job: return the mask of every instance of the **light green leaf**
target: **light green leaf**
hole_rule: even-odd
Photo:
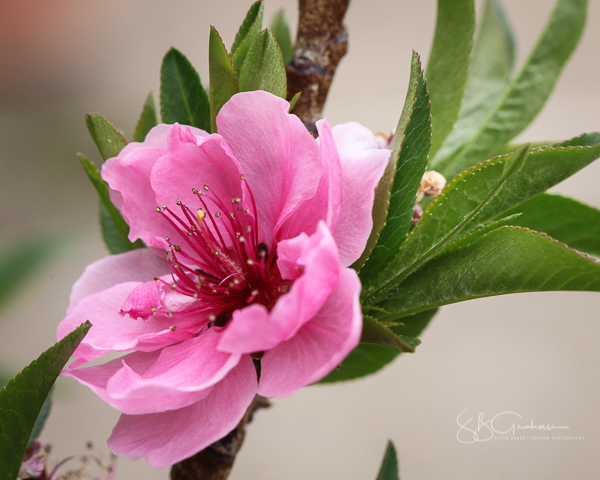
[[[293,54],[293,47],[291,35],[287,19],[284,10],[280,9],[273,17],[269,27],[276,39],[281,49],[284,63],[286,65],[290,64]]]
[[[366,303],[377,303],[371,299],[380,298],[385,291],[408,276],[465,233],[465,229],[481,212],[490,201],[499,193],[506,182],[523,168],[527,154],[527,148],[523,147],[512,154],[502,157],[496,157],[469,169],[454,178],[437,198],[428,206],[421,219],[404,244],[399,255],[363,290]]]
[[[211,133],[217,133],[216,118],[221,108],[234,94],[238,93],[238,82],[236,73],[221,38],[215,28],[211,26],[209,42],[209,66],[210,88],[210,105]]]
[[[21,372],[0,392],[0,480],[16,480],[24,453],[37,419],[45,401],[58,375],[91,326],[88,321],[44,353]]]
[[[526,227],[537,231],[543,232],[574,249],[593,255],[600,259],[600,210],[589,206],[572,199],[552,194],[541,194],[514,208],[506,213],[513,213],[522,212],[522,214],[511,223],[514,225]]]
[[[39,270],[43,265],[58,249],[61,244],[58,238],[45,235],[40,235],[35,237],[22,239],[17,242],[6,247],[0,252],[0,305],[4,306],[9,301],[14,297],[15,293],[19,291],[32,276],[39,275]]]
[[[462,248],[450,249],[426,264],[395,286],[380,304],[384,309],[404,315],[444,305],[472,299],[512,293],[543,291],[600,291],[600,263],[591,257],[571,249],[544,234],[519,227],[505,226],[493,231]]]
[[[372,374],[380,370],[398,356],[400,352],[392,348],[379,345],[364,343],[360,343],[343,361],[339,368],[333,371],[318,383],[331,383],[356,379]],[[403,325],[394,326],[389,328],[397,335],[416,338],[421,335],[437,311],[436,309],[401,318]]]
[[[121,253],[138,248],[143,248],[144,244],[139,240],[133,243],[129,241],[128,237],[129,231],[129,226],[125,221],[118,210],[111,202],[107,183],[101,177],[100,173],[92,162],[82,154],[78,152],[78,157],[84,169],[100,198],[100,220],[103,237],[109,251],[113,254]]]
[[[156,108],[152,92],[150,92],[147,97],[142,111],[134,132],[133,141],[138,142],[143,142],[145,139],[149,131],[158,124]]]
[[[577,44],[584,27],[587,8],[587,0],[558,0],[547,25],[532,53],[517,76],[504,91],[497,103],[473,136],[459,148],[442,152],[432,161],[432,168],[449,177],[488,157],[498,151],[529,124],[541,109],[552,91],[561,71]]]
[[[402,129],[398,128],[391,145],[393,151],[390,163],[398,164],[391,189],[391,195],[385,225],[376,245],[364,266],[360,271],[361,282],[366,285],[370,278],[376,276],[397,254],[409,231],[412,221],[417,192],[427,165],[429,149],[431,145],[431,130],[429,100],[426,83],[423,77],[418,57],[415,57],[414,69],[411,78],[411,84],[417,83],[416,91],[407,100],[407,105],[410,110],[407,121]]]
[[[253,42],[254,38],[262,29],[262,24],[264,12],[264,2],[258,1],[252,5],[247,14],[244,21],[240,27],[231,50],[231,59],[236,72],[239,75],[246,56]]]
[[[392,330],[376,319],[368,315],[363,315],[363,327],[361,339],[361,343],[366,343],[387,346],[402,352],[408,352],[413,353],[415,349],[421,342],[418,338],[400,336],[395,334]]]
[[[160,97],[162,121],[167,124],[176,123],[193,126],[206,131],[210,131],[210,106],[208,96],[202,85],[199,75],[186,57],[176,49],[171,48],[164,57],[161,68],[161,82]]]
[[[117,130],[106,118],[99,114],[95,113],[90,113],[85,116],[86,125],[101,155],[104,160],[117,156],[120,151],[127,145],[127,141],[122,133]]]
[[[438,0],[438,9],[435,36],[429,62],[426,71],[430,92],[433,133],[431,154],[434,155],[452,129],[457,119],[462,102],[469,70],[470,57],[473,45],[473,37],[475,29],[475,19],[474,0]]]
[[[395,448],[392,442],[389,440],[382,462],[379,473],[376,480],[399,480],[399,472],[397,456]]]
[[[301,92],[299,92],[295,94],[291,100],[290,103],[289,113],[292,113],[292,111],[301,94]]]
[[[454,151],[466,143],[476,134],[478,129],[492,110],[509,82],[514,63],[514,42],[510,27],[507,22],[499,0],[486,0],[484,12],[482,20],[473,50],[473,54],[463,102],[458,119],[452,131],[446,139],[438,154],[443,157],[447,151]],[[515,148],[503,153],[513,152]]]
[[[285,68],[282,57],[281,51],[272,33],[267,28],[255,36],[254,40],[248,52],[240,73],[239,82],[239,88],[242,92],[246,91],[263,90],[269,92],[282,98],[286,98],[287,90],[287,84]]]

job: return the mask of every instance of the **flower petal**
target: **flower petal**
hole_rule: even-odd
[[[69,367],[71,368],[96,359],[111,351],[125,351],[129,350],[152,351],[173,343],[181,341],[198,333],[198,327],[197,322],[189,320],[178,322],[176,331],[170,329],[174,322],[174,318],[160,317],[151,317],[145,321],[132,319],[128,315],[122,316],[119,311],[132,290],[140,284],[139,282],[125,282],[83,298],[72,307],[65,318],[58,327],[57,334],[57,340],[62,339],[82,323],[88,320],[93,324],[88,333],[73,355],[80,358]]]
[[[303,386],[316,382],[338,366],[341,362],[359,342],[362,328],[362,315],[359,298],[361,286],[356,271],[349,269],[342,269],[335,289],[326,302],[313,319],[304,325],[293,338],[280,344],[275,348],[267,352],[261,360],[262,370],[258,393],[268,397],[282,397],[290,395]]]
[[[148,353],[137,352],[101,365],[82,369],[64,371],[61,375],[74,378],[88,386],[105,401],[123,413],[135,415],[162,412],[186,407],[202,399],[210,392],[210,388],[223,379],[228,372],[236,366],[240,359],[240,355],[230,355],[216,350],[220,333],[218,328],[211,328],[202,334],[156,352]]]
[[[316,232],[311,237],[303,236],[304,244],[299,257],[295,260],[298,266],[303,268],[303,275],[296,280],[288,293],[281,296],[269,313],[264,306],[256,304],[234,312],[233,317],[225,332],[219,345],[219,350],[235,353],[251,353],[271,349],[281,342],[294,336],[301,327],[312,318],[325,302],[337,283],[339,275],[339,263],[336,245],[324,222],[320,222]]]
[[[150,465],[156,468],[162,468],[176,463],[195,454],[226,435],[237,425],[244,415],[256,392],[256,373],[250,357],[244,356],[234,369],[230,371],[224,379],[213,387],[208,396],[194,404],[178,410],[146,415],[122,415],[108,441],[108,445],[115,454],[134,460],[144,456]]]
[[[340,221],[333,233],[340,252],[340,261],[342,266],[348,266],[358,259],[364,250],[367,241],[373,227],[372,212],[375,190],[385,170],[391,151],[386,149],[379,149],[377,139],[371,131],[356,122],[351,122],[334,126],[332,130],[333,136],[339,155],[342,171],[343,193]]]
[[[256,201],[263,241],[270,247],[272,237],[303,200],[311,198],[316,194],[323,169],[317,144],[298,117],[287,113],[289,109],[289,102],[262,90],[236,94],[222,107],[217,117],[218,132],[223,136],[241,166],[242,171]]]
[[[137,249],[132,251],[106,257],[87,266],[83,274],[75,283],[72,288],[70,298],[70,309],[84,297],[108,288],[118,283],[135,281],[142,282],[150,281],[154,276],[161,276],[171,271],[164,257],[159,256],[149,249]]]
[[[278,233],[278,240],[287,239],[297,237],[300,233],[313,234],[320,220],[324,220],[330,231],[334,234],[340,219],[343,187],[341,166],[339,156],[334,141],[331,128],[326,119],[317,122],[317,128],[319,132],[319,141],[321,158],[323,170],[318,189],[315,196],[304,201],[299,206],[284,223]]]

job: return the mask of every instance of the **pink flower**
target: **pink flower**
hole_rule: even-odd
[[[189,457],[232,431],[255,396],[284,397],[330,373],[359,342],[362,322],[359,300],[360,282],[350,265],[361,255],[372,227],[371,214],[375,189],[389,158],[389,150],[381,150],[373,133],[355,122],[331,128],[325,119],[318,123],[319,140],[314,140],[296,116],[288,114],[289,103],[264,91],[236,94],[222,109],[217,117],[218,135],[175,124],[155,126],[143,143],[133,143],[103,165],[102,176],[109,183],[113,200],[130,225],[130,240],[141,238],[150,248],[108,257],[89,266],[73,288],[68,314],[58,328],[59,340],[88,318],[94,324],[74,355],[79,357],[63,375],[75,378],[123,414],[108,441],[114,453],[133,459],[143,456],[158,469]],[[113,351],[134,351],[103,365],[73,369]],[[260,379],[252,360],[260,358]]]

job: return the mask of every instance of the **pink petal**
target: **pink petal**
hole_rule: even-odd
[[[192,190],[196,189],[201,192],[213,214],[217,211],[226,214],[220,206],[215,205],[214,200],[217,196],[226,208],[230,208],[232,199],[241,198],[244,205],[245,193],[242,188],[241,171],[240,166],[222,137],[215,134],[200,139],[179,125],[175,125],[170,133],[168,143],[168,152],[156,162],[151,175],[151,182],[158,204],[168,206],[183,219],[185,218],[180,206],[175,205],[178,199],[191,210],[195,218],[197,209],[202,207],[202,203]],[[185,232],[172,236],[172,242],[188,242]],[[208,192],[203,189],[206,184],[210,188]],[[226,215],[219,221],[226,221]]]
[[[150,465],[156,468],[162,468],[176,463],[195,454],[226,435],[239,423],[256,392],[256,373],[250,357],[242,357],[238,365],[220,382],[214,386],[208,396],[193,405],[178,410],[146,415],[122,415],[108,441],[109,446],[115,454],[134,460],[144,456]]]
[[[351,122],[333,127],[332,132],[339,155],[341,164],[343,184],[343,199],[339,224],[334,232],[334,236],[340,252],[340,261],[343,266],[348,266],[358,259],[364,250],[368,238],[373,227],[372,212],[375,190],[383,174],[391,152],[386,149],[379,149],[377,139],[371,131],[356,122]]]
[[[314,316],[327,299],[337,283],[339,275],[339,265],[336,245],[324,222],[320,222],[316,232],[310,237],[303,236],[304,243],[301,254],[297,260],[297,265],[304,269],[304,273],[294,283],[289,293],[282,295],[269,313],[264,306],[255,305],[236,311],[223,336],[218,350],[234,353],[251,353],[271,349],[281,342],[294,336],[299,329]]]
[[[265,353],[261,361],[262,371],[258,394],[269,397],[282,397],[290,395],[301,387],[318,381],[338,366],[341,362],[359,342],[362,328],[362,315],[359,298],[361,286],[356,271],[349,269],[341,269],[339,281],[335,289],[326,302],[313,319],[304,325],[293,338],[280,344],[275,348]]]
[[[161,304],[161,290],[156,281],[151,281],[139,285],[132,290],[121,309],[121,314],[127,314],[132,318],[141,318],[142,320],[146,320],[153,315]]]
[[[62,339],[82,323],[88,320],[92,323],[92,327],[72,356],[81,357],[69,367],[71,368],[101,357],[111,351],[124,351],[131,350],[152,351],[173,343],[181,341],[198,333],[198,327],[197,322],[188,320],[177,324],[177,328],[174,332],[170,327],[174,324],[176,318],[156,317],[150,317],[147,321],[131,319],[128,315],[122,316],[120,310],[132,290],[140,284],[139,282],[126,282],[85,297],[72,307],[63,321],[59,324],[57,332],[57,340]]]
[[[264,91],[253,91],[236,94],[222,108],[217,118],[218,131],[225,139],[241,166],[242,171],[256,201],[264,242],[270,246],[272,237],[303,200],[313,197],[316,193],[323,170],[321,162],[319,149],[315,140],[310,134],[297,116],[288,114],[289,103],[282,99]]]
[[[105,401],[123,413],[134,415],[162,412],[186,407],[202,399],[210,392],[210,388],[223,379],[228,372],[236,366],[240,359],[240,355],[231,355],[216,351],[216,347],[220,333],[218,328],[212,328],[197,337],[190,338],[179,344],[151,353],[134,353],[100,366],[65,371],[60,375],[74,378],[88,386]]]
[[[319,142],[323,172],[316,195],[302,202],[284,223],[278,234],[278,240],[286,239],[295,237],[304,232],[310,235],[315,232],[317,224],[320,220],[324,220],[330,231],[334,234],[340,219],[342,200],[342,174],[339,156],[333,138],[331,128],[325,119],[316,122],[319,133]]]
[[[154,276],[161,276],[171,271],[164,257],[157,256],[151,249],[137,249],[132,251],[106,257],[87,266],[83,274],[73,285],[70,298],[70,308],[84,297],[108,288],[118,283],[135,281],[142,282],[150,281]]]

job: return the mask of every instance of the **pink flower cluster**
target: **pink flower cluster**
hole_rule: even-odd
[[[319,140],[314,139],[295,115],[288,114],[289,103],[263,91],[237,94],[222,108],[217,118],[218,135],[176,124],[155,126],[143,143],[130,143],[117,157],[106,161],[101,174],[110,186],[112,199],[130,225],[130,240],[141,238],[150,248],[107,257],[89,266],[73,288],[67,315],[58,328],[59,340],[87,319],[94,325],[73,355],[79,358],[61,375],[77,379],[122,414],[108,442],[114,453],[134,459],[144,456],[153,467],[165,467],[190,456],[226,435],[239,422],[256,394],[281,398],[328,375],[359,342],[362,324],[359,278],[349,266],[361,255],[372,228],[371,215],[375,190],[387,163],[390,150],[380,149],[373,133],[355,122],[330,128],[326,120],[318,122]],[[75,368],[111,352],[131,352],[118,359],[83,369]]]

